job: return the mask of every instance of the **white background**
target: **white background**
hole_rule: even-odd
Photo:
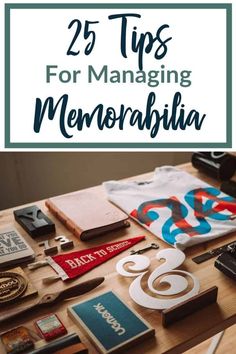
[[[176,142],[225,142],[226,112],[225,94],[226,90],[225,53],[226,23],[225,10],[185,10],[165,10],[161,9],[149,10],[138,9],[126,10],[84,10],[80,9],[66,10],[16,10],[11,11],[11,142]],[[53,96],[56,102],[65,92],[69,94],[68,111],[73,108],[82,108],[84,112],[91,112],[97,104],[103,103],[105,107],[112,106],[119,112],[120,103],[144,112],[149,91],[155,92],[156,96],[155,108],[162,112],[165,102],[171,106],[174,93],[179,90],[182,94],[182,101],[185,105],[186,112],[195,109],[206,116],[200,132],[188,126],[185,131],[165,131],[161,128],[155,139],[150,137],[150,131],[140,131],[135,127],[130,127],[126,123],[124,132],[117,129],[98,131],[95,123],[89,128],[79,132],[74,128],[67,131],[74,136],[70,139],[66,139],[60,134],[58,114],[51,122],[45,115],[39,135],[33,132],[33,122],[36,96],[43,100],[49,96]],[[111,70],[138,70],[137,55],[128,50],[128,59],[122,58],[119,50],[120,20],[107,20],[108,15],[123,12],[134,12],[142,15],[142,19],[130,19],[130,30],[135,24],[141,32],[149,31],[153,33],[165,22],[171,27],[163,31],[163,37],[172,37],[171,41],[167,43],[168,51],[165,57],[158,61],[153,58],[153,53],[144,55],[144,71],[159,70],[162,63],[169,70],[191,70],[192,86],[184,88],[177,84],[161,84],[153,89],[146,84],[105,84],[101,82],[92,85],[87,83],[87,65],[91,64],[98,69],[107,64]],[[73,18],[92,20],[100,20],[99,24],[93,26],[97,38],[94,50],[89,56],[80,55],[75,57],[65,55],[74,32],[66,28]],[[52,78],[51,84],[46,83],[45,68],[47,64],[56,65],[61,69],[82,70],[79,83],[60,83],[57,78]]]

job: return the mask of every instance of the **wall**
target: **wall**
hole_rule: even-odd
[[[19,152],[17,153],[0,153],[0,172],[1,176],[0,193],[0,210],[33,201],[99,184],[105,180],[122,178],[151,171],[156,167],[166,164],[174,165],[189,161],[191,153],[164,152],[160,153],[154,152],[94,152],[68,152],[64,153],[38,152],[29,153]]]

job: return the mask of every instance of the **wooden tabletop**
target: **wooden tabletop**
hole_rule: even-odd
[[[33,321],[50,312],[57,313],[67,328],[69,332],[77,332],[88,347],[91,354],[98,353],[97,349],[92,345],[84,333],[73,322],[67,315],[67,307],[72,304],[89,298],[105,291],[114,290],[130,307],[134,309],[155,328],[156,334],[154,338],[146,340],[137,346],[130,349],[127,353],[133,354],[137,353],[154,354],[162,353],[175,354],[181,353],[222,330],[236,323],[236,283],[214,267],[214,258],[198,265],[193,262],[191,258],[206,251],[230,242],[236,240],[236,233],[232,233],[218,239],[185,250],[186,260],[181,269],[193,273],[200,281],[201,290],[205,290],[215,285],[219,288],[217,304],[211,305],[177,322],[166,329],[161,325],[161,313],[156,310],[145,309],[135,304],[129,296],[128,289],[132,279],[122,277],[116,273],[115,266],[118,260],[129,254],[128,250],[113,258],[70,283],[69,286],[74,285],[82,281],[99,276],[105,276],[105,282],[91,292],[46,310],[34,313],[1,328],[1,332],[22,324],[34,331]],[[131,219],[131,227],[104,235],[88,242],[83,242],[75,238],[46,208],[43,200],[28,205],[36,204],[56,223],[56,235],[68,235],[68,238],[73,239],[75,246],[74,251],[97,246],[105,243],[117,241],[140,235],[146,235],[146,243],[158,242],[160,249],[169,248],[167,244],[157,238]],[[41,279],[56,273],[48,266],[47,266],[33,271],[23,268],[31,281],[38,290],[39,295],[60,290],[67,287],[69,283],[64,283],[60,280],[52,284],[44,286]],[[42,254],[42,249],[37,246],[37,242],[49,238],[44,236],[34,241],[15,221],[13,215],[13,209],[9,209],[0,212],[0,226],[14,226],[24,237],[37,254]],[[216,181],[201,174],[189,164],[179,166],[180,168],[202,179],[215,186],[219,186]],[[37,301],[37,297],[1,310],[0,315],[13,309],[17,306],[18,308]],[[151,270],[157,267],[159,263],[155,258],[156,250],[151,250],[145,254],[151,258]],[[105,194],[101,185],[88,189],[105,198]],[[152,177],[151,173],[130,178],[137,180],[142,180]],[[144,242],[136,245],[136,248],[144,246]],[[53,245],[55,235],[50,237]],[[43,259],[42,255],[37,257],[37,261]],[[0,346],[0,353],[5,352]]]

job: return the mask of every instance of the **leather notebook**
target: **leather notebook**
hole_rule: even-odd
[[[86,191],[80,191],[58,196],[46,200],[46,205],[53,214],[76,236],[83,240],[88,240],[107,232],[115,230],[120,228],[129,226],[128,217],[125,213],[106,200],[99,197],[94,193]]]

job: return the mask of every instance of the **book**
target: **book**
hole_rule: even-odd
[[[154,336],[155,330],[142,318],[133,310],[124,303],[112,290],[85,301],[72,305],[68,309],[68,314],[88,335],[94,344],[101,353],[106,354],[121,352],[125,349],[142,341],[147,338]]]
[[[128,217],[125,213],[106,200],[99,197],[94,193],[87,191],[80,191],[57,196],[46,200],[46,205],[49,209],[74,235],[82,240],[87,240],[96,237],[106,232],[129,226]]]
[[[16,230],[12,228],[13,229],[0,229],[0,268],[25,262],[34,260],[35,254],[33,250],[25,240]]]

